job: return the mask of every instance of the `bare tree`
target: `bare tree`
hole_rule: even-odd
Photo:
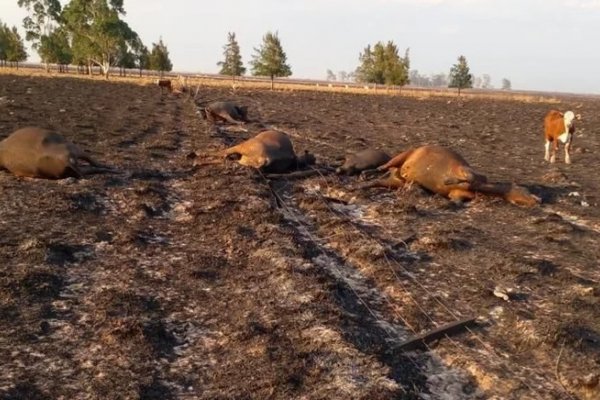
[[[488,74],[483,74],[482,77],[482,88],[485,89],[492,89],[493,87],[493,85],[491,83],[491,76]]]
[[[326,73],[327,75],[326,80],[331,81],[336,81],[337,79],[337,78],[335,74],[331,69],[327,69]]]

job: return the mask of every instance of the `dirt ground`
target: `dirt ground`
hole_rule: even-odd
[[[600,399],[600,208],[600,139],[600,99],[563,96],[559,105],[498,100],[458,100],[327,93],[200,88],[198,100],[233,100],[248,106],[252,122],[244,130],[207,125],[188,96],[162,96],[158,87],[71,78],[30,77],[0,74],[0,138],[27,124],[55,129],[100,160],[120,168],[122,173],[56,181],[17,178],[3,171],[0,180],[0,399]],[[529,210],[495,199],[480,197],[462,207],[414,186],[395,191],[380,189],[359,190],[357,178],[326,175],[299,180],[270,180],[231,161],[194,168],[190,151],[209,152],[252,136],[264,126],[289,132],[297,149],[315,152],[319,164],[337,165],[346,153],[374,145],[394,154],[416,144],[435,143],[451,146],[491,180],[520,182],[543,199],[543,205]],[[550,107],[582,113],[574,140],[573,165],[543,161],[542,118]],[[469,316],[478,318],[477,326],[412,351],[397,346],[415,335]]]

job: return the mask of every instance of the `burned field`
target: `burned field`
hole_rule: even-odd
[[[600,100],[562,97],[560,104],[471,99],[463,103],[448,99],[303,92],[229,90],[202,86],[198,100],[234,100],[248,106],[252,122],[241,128],[216,129],[198,116],[195,104],[186,96],[162,96],[158,87],[77,79],[0,75],[0,137],[28,124],[55,129],[99,159],[123,172],[57,181],[22,179],[0,172],[0,399],[104,398],[171,399],[271,398],[458,399],[591,399],[600,397],[600,280],[599,141]],[[542,206],[526,209],[483,196],[460,208],[415,186],[396,191],[378,189],[358,190],[358,179],[324,174],[301,180],[268,180],[259,173],[230,161],[195,168],[189,152],[217,150],[257,133],[262,125],[288,131],[298,152],[307,149],[316,154],[318,164],[338,165],[346,152],[376,145],[393,154],[424,143],[449,144],[492,181],[518,181],[544,200]],[[573,143],[573,165],[544,163],[541,121],[550,107],[582,113]],[[399,346],[414,335],[469,317],[478,317],[477,325],[413,350]]]

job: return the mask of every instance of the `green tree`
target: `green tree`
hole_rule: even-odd
[[[252,66],[252,74],[256,76],[269,76],[271,80],[271,91],[274,86],[274,77],[286,77],[292,74],[290,66],[286,63],[287,57],[282,47],[277,33],[267,32],[263,38],[262,47],[254,49],[255,53],[253,59],[250,63]]]
[[[10,30],[9,30],[8,26],[0,21],[0,67],[5,66],[6,64],[8,47],[9,45],[9,34]]]
[[[503,78],[502,81],[502,90],[511,90],[511,81],[509,79],[505,78]]]
[[[160,71],[160,75],[162,76],[164,71],[171,71],[173,66],[169,57],[169,52],[165,44],[163,43],[162,38],[159,38],[159,43],[153,43],[153,47],[151,52],[149,56],[149,69],[157,71]]]
[[[241,76],[246,72],[246,68],[243,65],[239,45],[233,32],[228,32],[228,43],[224,47],[224,60],[217,63],[218,66],[221,66],[220,74],[232,76],[232,79],[235,79],[235,76]]]
[[[117,57],[117,62],[115,63],[119,68],[119,76],[126,76],[126,69],[136,68],[136,57],[132,49],[128,45],[123,45],[119,50]]]
[[[46,70],[50,69],[47,63],[56,62],[49,59],[57,59],[60,55],[53,53],[59,49],[55,46],[56,37],[51,37],[56,25],[61,23],[61,5],[59,0],[17,0],[17,4],[28,11],[29,15],[23,19],[23,28],[25,28],[25,40],[32,42],[31,47],[37,51],[43,63],[46,63]]]
[[[42,36],[38,48],[38,53],[43,62],[47,63],[47,70],[48,68],[48,63],[56,63],[59,67],[59,71],[63,72],[66,68],[73,60],[73,54],[69,40],[68,32],[63,28],[59,28],[52,31],[50,34]]]
[[[88,66],[92,63],[99,66],[107,79],[109,75],[110,67],[116,65],[119,60],[119,54],[124,46],[131,46],[138,38],[137,34],[120,17],[125,14],[123,0],[71,0],[65,8],[62,17],[67,28],[73,36],[73,42],[77,42],[77,46],[73,45],[74,58],[79,61],[87,59]]]
[[[458,63],[453,65],[450,71],[449,78],[449,88],[458,88],[458,95],[460,96],[461,89],[468,88],[472,88],[473,84],[473,76],[470,72],[465,55],[458,56]]]
[[[150,54],[147,47],[139,39],[133,47],[133,51],[135,59],[135,65],[139,70],[139,75],[141,78],[143,69],[149,69],[150,63]]]
[[[359,55],[360,64],[356,71],[357,79],[362,82],[404,86],[409,83],[409,70],[410,66],[409,49],[406,49],[404,57],[400,57],[397,46],[392,41],[388,41],[385,45],[380,41],[373,46],[369,45]]]
[[[16,27],[14,25],[11,30],[7,30],[6,36],[8,37],[7,45],[6,50],[6,61],[13,64],[18,68],[18,63],[27,60],[28,55],[25,49],[24,42],[22,38],[18,32]]]
[[[93,46],[92,41],[86,37],[79,35],[74,35],[72,39],[72,52],[73,58],[72,63],[78,66],[78,69],[83,67],[87,72],[88,74],[92,75],[93,71],[92,69]]]

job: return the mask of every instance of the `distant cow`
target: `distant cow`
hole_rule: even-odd
[[[247,115],[247,106],[239,106],[233,102],[227,101],[216,101],[207,105],[205,108],[200,110],[202,117],[213,123],[217,121],[223,121],[235,124],[242,124],[246,122],[250,122]]]
[[[571,164],[570,149],[575,129],[574,120],[576,116],[571,110],[564,113],[564,114],[556,110],[550,110],[546,115],[544,119],[545,153],[544,159],[553,163],[556,161],[556,153],[558,150],[560,140],[565,146],[565,163]],[[552,152],[550,152],[550,147],[552,144]]]
[[[163,89],[167,89],[168,92],[171,93],[173,89],[171,80],[167,79],[157,79],[156,83],[161,89],[161,94],[163,91]]]

